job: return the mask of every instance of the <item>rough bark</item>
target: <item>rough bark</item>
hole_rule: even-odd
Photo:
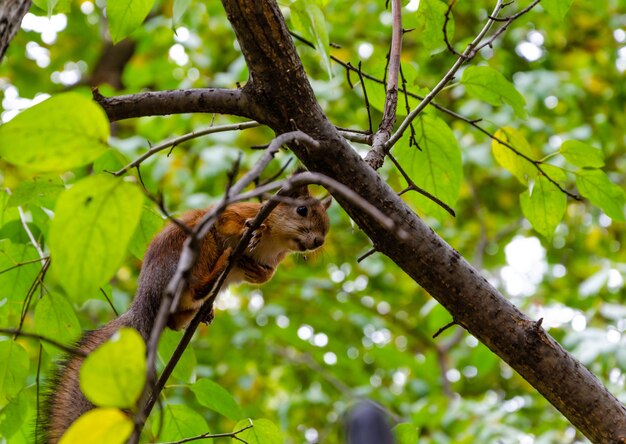
[[[596,378],[543,330],[540,322],[533,322],[516,308],[493,287],[462,257],[419,218],[340,136],[319,107],[275,1],[222,0],[250,69],[251,77],[246,89],[260,114],[254,117],[280,133],[298,128],[321,143],[318,149],[293,146],[294,152],[310,170],[322,173],[343,183],[367,199],[386,214],[396,218],[411,236],[410,240],[401,242],[389,231],[340,196],[336,199],[372,241],[377,250],[389,257],[448,310],[455,320],[510,365],[560,411],[589,439],[598,443],[626,443],[626,409]]]
[[[201,89],[194,89],[150,92],[114,97],[103,97],[97,89],[93,89],[93,98],[105,111],[111,122],[135,117],[187,113],[192,112],[230,114],[245,117],[254,116],[253,107],[243,89],[232,90],[217,88],[205,88]]]
[[[20,28],[22,19],[30,7],[31,5],[31,0],[6,0],[0,2],[0,63],[12,39]]]

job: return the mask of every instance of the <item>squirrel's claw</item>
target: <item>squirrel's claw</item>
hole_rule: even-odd
[[[252,251],[257,247],[261,240],[263,236],[263,233],[269,231],[269,227],[265,224],[261,224],[258,228],[254,230],[252,237],[248,245],[249,250]],[[246,225],[249,226],[250,219],[246,221]]]

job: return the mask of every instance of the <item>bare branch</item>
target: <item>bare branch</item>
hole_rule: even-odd
[[[175,147],[184,142],[210,134],[221,132],[240,130],[257,127],[261,125],[261,124],[255,121],[249,121],[235,124],[231,124],[216,126],[212,126],[208,128],[191,132],[181,136],[170,139],[151,147],[148,151],[124,167],[113,174],[115,176],[120,176],[127,172],[130,169],[138,166],[144,161],[153,155],[170,147]]]
[[[459,325],[458,324],[456,321],[452,321],[438,329],[433,335],[433,339],[436,338],[442,333],[446,330],[455,325]]]
[[[435,196],[415,184],[411,177],[409,176],[395,157],[388,153],[387,155],[392,161],[396,167],[402,175],[406,181],[408,186],[406,189],[399,193],[399,196],[410,190],[415,191],[429,199],[438,205],[446,211],[452,216],[455,217],[456,215],[453,209],[444,202]]]
[[[31,243],[36,250],[39,256],[42,263],[46,261],[46,257],[41,247],[35,238],[28,225],[25,218],[25,214],[21,206],[16,207],[18,210],[21,224],[25,231]]]
[[[211,88],[146,92],[135,94],[112,97],[104,97],[96,87],[92,91],[93,98],[106,112],[110,122],[137,117],[176,114],[197,112],[208,113],[229,114],[257,120],[255,109],[250,102],[244,89],[229,89]]]
[[[442,32],[443,32],[444,42],[445,42],[449,52],[461,58],[461,54],[454,48],[449,40],[448,33],[448,25],[450,18],[451,13],[453,8],[456,3],[456,0],[451,0],[447,8],[445,15],[443,27]]]
[[[385,146],[385,150],[389,151],[393,146],[402,136],[410,124],[423,110],[441,91],[454,77],[456,73],[462,64],[473,58],[476,54],[475,48],[478,46],[495,22],[490,17],[482,29],[470,44],[469,43],[465,50],[435,87],[429,92],[415,109],[407,116],[398,129],[390,138]],[[502,7],[503,0],[498,0],[491,16],[497,16]]]
[[[159,444],[181,444],[198,440],[204,439],[208,439],[227,438],[227,437],[236,438],[238,434],[253,427],[253,421],[249,418],[249,423],[248,425],[238,430],[233,432],[212,434],[209,432],[193,437],[183,439],[178,441],[161,443]]]
[[[21,329],[14,329],[0,328],[0,334],[11,335],[15,337],[23,337],[28,338],[37,339],[41,341],[52,345],[69,354],[84,357],[88,355],[81,350],[72,346],[68,346],[61,343],[55,340],[42,335],[22,331]]]
[[[378,251],[374,248],[372,248],[357,258],[357,263],[359,263],[361,262],[370,256],[377,252]]]
[[[10,271],[19,267],[27,265],[41,262],[42,260],[46,261],[50,259],[49,255],[44,257],[45,258],[40,258],[26,261],[18,263],[5,269],[1,270],[0,269],[0,274],[2,274]]]
[[[11,41],[19,30],[22,19],[29,9],[31,5],[31,0],[14,0],[12,1],[0,2],[0,61],[1,61]]]
[[[368,98],[366,85],[363,79],[362,68],[362,64],[359,60],[358,68],[356,71],[359,77],[362,90],[364,97],[365,105],[368,117],[368,127],[370,135],[373,132],[372,125],[371,111]]]
[[[385,145],[391,135],[396,119],[396,112],[398,96],[398,77],[400,66],[400,59],[402,43],[402,17],[401,13],[402,5],[400,0],[392,0],[392,38],[390,50],[385,103],[383,116],[377,132],[374,136],[372,148],[368,153],[365,159],[374,169],[378,169],[384,163],[385,149]]]

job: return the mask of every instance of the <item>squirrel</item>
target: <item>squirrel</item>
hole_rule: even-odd
[[[332,202],[330,197],[320,201],[311,197],[307,186],[296,189],[292,196],[305,204],[280,202],[254,234],[253,238],[229,273],[223,286],[243,281],[259,285],[270,280],[280,262],[291,252],[302,252],[315,250],[323,244],[329,227],[329,221],[326,211]],[[111,337],[120,327],[134,327],[147,342],[160,306],[163,292],[176,270],[183,245],[187,235],[180,226],[170,223],[152,240],[145,255],[140,274],[137,293],[128,311],[96,330],[88,332],[78,342],[77,349],[87,355]],[[187,326],[202,306],[213,284],[228,264],[230,254],[261,207],[260,203],[232,203],[220,214],[208,234],[202,239],[198,258],[176,310],[168,317],[167,327],[179,331]],[[79,355],[68,356],[51,379],[50,389],[43,408],[42,428],[40,436],[45,443],[56,444],[69,426],[81,415],[94,407],[85,397],[79,387],[79,370],[84,358]],[[209,210],[191,210],[183,214],[180,221],[192,229]],[[212,311],[204,322],[211,322],[213,315]]]

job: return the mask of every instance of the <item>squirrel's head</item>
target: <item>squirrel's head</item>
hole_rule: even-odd
[[[315,250],[323,244],[329,228],[329,220],[327,214],[327,210],[332,201],[331,197],[320,200],[311,196],[307,186],[295,188],[288,196],[294,202],[284,202],[278,205],[273,214],[279,217],[281,229],[280,236],[290,250],[303,252]]]

